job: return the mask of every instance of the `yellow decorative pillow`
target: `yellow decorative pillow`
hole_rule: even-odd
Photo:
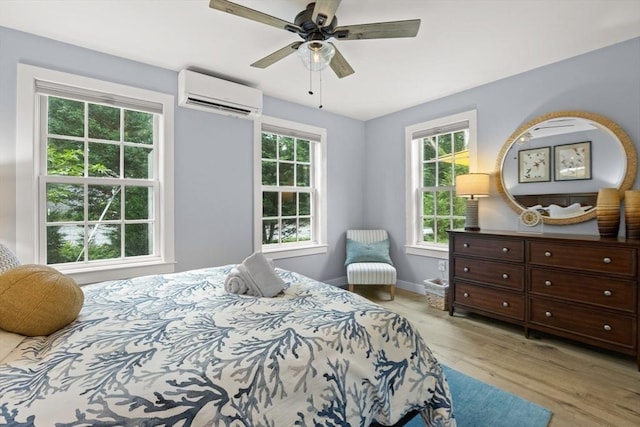
[[[0,329],[27,336],[35,336],[48,335],[64,327],[76,319],[82,307],[84,300],[84,295],[81,289],[73,279],[48,266],[29,264],[15,267],[0,275]]]

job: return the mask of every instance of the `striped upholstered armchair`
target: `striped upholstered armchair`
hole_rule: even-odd
[[[345,263],[347,270],[347,279],[350,291],[353,291],[355,285],[388,285],[390,290],[391,300],[395,297],[396,271],[389,254],[389,240],[387,230],[377,230],[347,230],[346,237],[346,249],[347,255]]]

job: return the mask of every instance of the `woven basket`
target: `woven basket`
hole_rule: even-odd
[[[430,306],[440,310],[448,310],[449,306],[449,286],[442,283],[441,279],[431,279],[429,280],[425,280],[426,296],[427,301]]]
[[[444,311],[448,310],[448,291],[444,297],[432,294],[427,293],[426,295],[427,301],[429,305],[430,306],[440,310],[444,310]]]

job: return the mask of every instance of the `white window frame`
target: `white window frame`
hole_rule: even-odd
[[[274,259],[294,257],[324,253],[328,252],[327,235],[327,165],[326,156],[327,134],[326,129],[268,116],[262,116],[254,121],[254,251],[260,251]],[[312,143],[310,147],[313,151],[311,156],[313,175],[311,179],[314,194],[312,202],[312,237],[310,241],[291,243],[262,245],[262,215],[263,211],[262,200],[263,187],[262,182],[262,133],[264,128],[267,132],[271,129],[281,129],[281,134],[296,136],[313,135],[316,142]]]
[[[173,163],[174,131],[174,96],[166,94],[23,64],[18,64],[17,76],[16,145],[16,253],[22,263],[44,264],[44,253],[42,249],[46,242],[43,225],[45,209],[44,202],[39,196],[39,186],[44,184],[45,180],[40,178],[42,165],[46,164],[40,145],[40,112],[36,83],[47,82],[77,89],[79,94],[83,91],[104,94],[105,100],[111,98],[140,100],[162,105],[162,115],[159,121],[158,169],[157,184],[160,193],[154,203],[159,203],[159,216],[156,229],[160,231],[154,238],[159,240],[158,253],[154,256],[141,259],[109,261],[90,266],[68,265],[56,265],[57,269],[73,278],[80,284],[127,278],[141,275],[169,273],[175,271],[174,225],[174,167]]]
[[[420,141],[415,139],[415,135],[430,129],[444,128],[467,120],[469,127],[469,172],[475,171],[477,166],[477,110],[471,110],[435,119],[405,127],[405,194],[406,234],[405,253],[410,254],[444,259],[448,258],[449,245],[424,242],[422,238],[422,231],[423,227],[420,219],[422,214],[421,179],[422,174],[421,170],[422,165]]]

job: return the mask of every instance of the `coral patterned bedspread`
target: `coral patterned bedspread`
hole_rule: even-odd
[[[406,318],[352,293],[293,272],[276,269],[287,285],[283,293],[273,298],[249,297],[226,292],[222,284],[232,265],[165,275],[149,276],[126,280],[104,282],[83,287],[86,302],[76,322],[47,337],[27,338],[0,363],[0,425],[19,426],[337,426],[369,426],[373,421],[390,426],[411,410],[420,410],[426,425],[454,427],[449,390],[443,372],[424,341]]]

